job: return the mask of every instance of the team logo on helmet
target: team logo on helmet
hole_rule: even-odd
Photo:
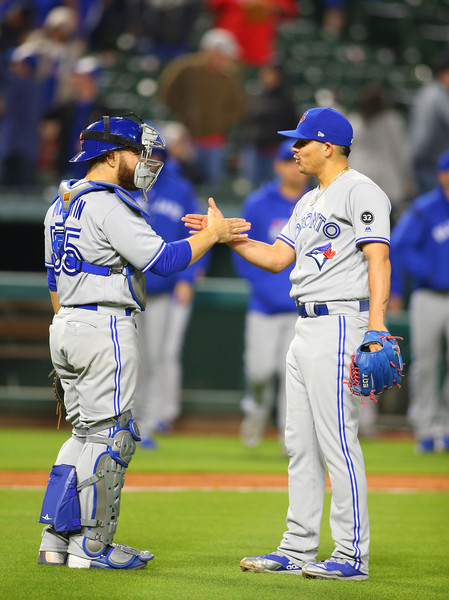
[[[306,255],[314,259],[320,271],[321,271],[324,265],[327,261],[335,256],[336,252],[332,248],[332,244],[330,241],[328,244],[321,246],[313,248],[310,252],[306,253]]]

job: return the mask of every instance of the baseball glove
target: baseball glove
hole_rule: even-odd
[[[363,397],[368,397],[377,402],[373,394],[379,394],[394,385],[400,388],[400,383],[403,376],[403,363],[399,346],[396,340],[401,338],[391,336],[388,331],[369,330],[366,333],[362,343],[352,357],[349,372],[349,382],[345,382],[349,386],[351,393],[362,397],[362,401],[364,405]],[[369,345],[376,342],[383,346],[379,351],[370,352]]]
[[[58,424],[57,428],[59,429],[62,415],[62,410],[64,407],[64,389],[62,385],[61,380],[55,369],[53,369],[49,375],[52,381],[52,386],[53,392],[57,401],[56,412],[57,417],[58,415]]]

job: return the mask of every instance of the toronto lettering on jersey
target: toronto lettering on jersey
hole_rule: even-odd
[[[325,236],[331,239],[337,238],[341,231],[339,225],[335,223],[331,222],[326,223],[326,217],[319,212],[309,212],[309,213],[301,218],[301,222],[296,224],[296,238],[300,234],[301,230],[305,228],[310,228],[315,229],[318,233],[320,230],[323,224],[323,232]]]

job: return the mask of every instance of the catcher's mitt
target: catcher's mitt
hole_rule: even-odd
[[[62,415],[62,410],[64,407],[64,389],[62,385],[61,380],[55,369],[53,369],[49,375],[52,381],[52,387],[55,397],[57,401],[56,412],[57,417],[58,415],[58,424],[57,428],[59,429]]]
[[[390,388],[394,385],[400,388],[400,383],[403,376],[403,363],[399,346],[396,340],[403,338],[392,337],[388,331],[380,331],[370,330],[366,332],[362,344],[352,356],[349,372],[349,382],[346,382],[353,394],[364,397],[369,397],[373,400],[377,401],[373,394],[379,394],[385,389]],[[383,346],[379,351],[370,352],[369,345],[376,342]]]

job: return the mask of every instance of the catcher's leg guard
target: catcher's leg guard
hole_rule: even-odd
[[[72,568],[119,568],[132,569],[143,568],[154,556],[148,551],[142,552],[123,545],[117,545],[112,543],[120,510],[120,499],[126,469],[135,451],[136,443],[140,438],[136,424],[129,411],[117,418],[97,427],[91,428],[88,433],[86,443],[77,466],[79,481],[78,487],[81,511],[81,534],[70,536],[68,566]]]
[[[46,524],[42,533],[42,539],[39,550],[38,564],[45,564],[60,565],[65,564],[67,557],[69,534],[71,530],[80,529],[80,511],[76,488],[75,466],[77,462],[84,444],[85,438],[83,432],[74,429],[71,438],[65,442],[59,452],[56,462],[51,471],[40,515],[39,521]]]
[[[70,465],[53,465],[50,475],[39,521],[53,526],[54,530],[58,532],[79,530],[81,528],[80,515],[80,510],[78,497],[75,467]]]

